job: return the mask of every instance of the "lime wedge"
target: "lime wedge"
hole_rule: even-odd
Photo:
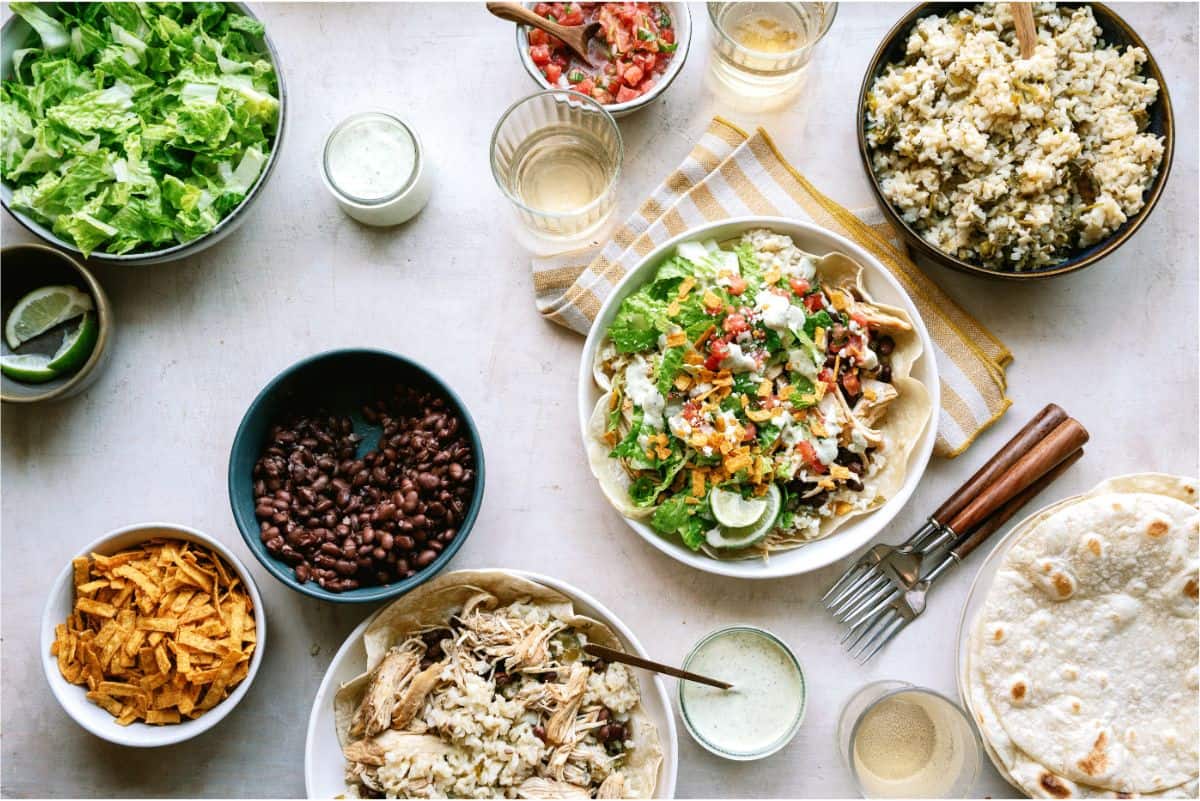
[[[93,309],[94,305],[91,297],[73,286],[67,285],[42,287],[27,294],[16,303],[5,324],[5,337],[10,347],[15,350],[23,343],[62,323]]]
[[[744,548],[761,540],[772,530],[778,517],[782,501],[781,493],[775,484],[770,484],[766,496],[754,502],[763,504],[760,516],[748,525],[737,527],[722,525],[708,532],[706,539],[711,547],[723,549]],[[710,499],[714,513],[720,519],[716,512],[717,504],[715,495],[722,490],[715,490],[714,497]]]
[[[48,368],[59,374],[65,374],[79,369],[88,359],[96,345],[99,329],[95,312],[86,312],[75,331],[65,333],[61,346],[48,363]]]
[[[0,357],[0,372],[14,380],[26,383],[43,383],[57,377],[59,373],[49,368],[50,358],[43,354],[8,354]]]
[[[751,525],[761,518],[768,505],[767,498],[745,499],[739,492],[720,489],[714,489],[710,497],[712,511],[718,523],[728,528],[739,528]]]

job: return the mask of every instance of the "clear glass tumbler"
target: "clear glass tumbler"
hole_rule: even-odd
[[[852,696],[843,708],[837,729],[837,742],[843,760],[862,798],[943,798],[966,797],[978,776],[981,759],[981,744],[969,717],[957,704],[939,693],[901,681],[878,681],[865,686]]]
[[[716,82],[716,88],[744,107],[771,108],[773,104],[791,99],[803,85],[805,72],[817,44],[829,30],[836,14],[837,4],[821,2],[787,3],[757,2],[709,2],[707,6],[710,23],[711,57],[711,76]]]
[[[496,183],[511,203],[523,227],[538,238],[553,240],[567,246],[596,232],[610,217],[617,203],[615,190],[623,157],[623,143],[615,120],[599,103],[579,93],[563,90],[548,90],[532,95],[513,104],[498,121],[491,142],[491,166]]]

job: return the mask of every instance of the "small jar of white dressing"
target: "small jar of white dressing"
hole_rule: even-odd
[[[336,126],[327,137],[323,153],[323,179],[342,210],[358,221],[371,226],[394,226],[409,220],[426,205],[432,189],[432,169],[416,132],[401,119],[389,113],[372,111],[352,115]]]

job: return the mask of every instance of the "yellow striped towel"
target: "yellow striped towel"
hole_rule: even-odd
[[[717,117],[683,162],[603,246],[533,259],[533,277],[537,307],[544,317],[586,335],[603,301],[629,269],[661,243],[693,227],[709,222],[750,214],[783,216],[811,222],[851,239],[876,256],[904,286],[924,320],[933,342],[940,378],[941,402],[936,453],[948,457],[957,456],[1008,409],[1005,369],[1012,357],[1007,347],[965,311],[909,260],[901,243],[877,210],[851,213],[819,192],[787,162],[763,128],[752,135]]]

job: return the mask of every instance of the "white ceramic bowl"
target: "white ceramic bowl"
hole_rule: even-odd
[[[705,572],[742,578],[768,579],[799,574],[822,568],[862,548],[885,527],[906,503],[925,471],[936,437],[936,421],[940,400],[938,373],[928,332],[910,298],[889,271],[874,257],[853,242],[813,224],[777,217],[747,216],[697,227],[673,238],[652,251],[620,281],[603,304],[582,350],[577,397],[581,433],[586,454],[588,421],[601,394],[592,377],[594,355],[622,300],[649,280],[663,259],[681,242],[713,238],[719,241],[733,238],[750,229],[765,228],[790,236],[800,249],[820,255],[839,250],[864,267],[864,284],[875,300],[904,309],[913,322],[924,349],[913,368],[912,376],[923,383],[930,395],[931,416],[909,456],[904,486],[881,507],[849,522],[829,537],[770,556],[769,560],[718,560],[690,550],[676,539],[664,538],[645,523],[625,518],[629,526],[651,545],[677,560]]]
[[[280,59],[268,33],[263,36],[264,48],[261,54],[269,60],[275,69],[278,88],[279,110],[275,140],[262,171],[239,205],[221,219],[211,231],[187,243],[179,243],[155,250],[118,254],[112,254],[96,251],[87,258],[89,262],[141,266],[170,262],[195,255],[218,243],[232,233],[245,221],[247,212],[259,197],[277,162],[284,138],[287,111],[289,106]],[[10,205],[13,191],[8,185],[0,185],[0,205],[23,226],[51,246],[67,252],[74,258],[83,259],[83,253],[75,245],[60,238],[49,228],[25,214],[13,210]],[[8,81],[13,75],[12,59],[8,56],[31,40],[33,33],[26,20],[14,14],[5,23],[0,34],[5,55],[0,65],[0,77]],[[253,19],[258,19],[246,3],[232,2],[237,11]]]
[[[692,22],[690,9],[685,2],[666,2],[666,6],[670,13],[676,34],[677,49],[666,70],[650,91],[630,101],[603,105],[604,109],[615,118],[623,117],[648,106],[664,93],[680,72],[687,58],[692,39]],[[551,85],[533,62],[529,53],[528,32],[525,25],[516,25],[516,40],[519,58],[526,70],[542,89],[561,88]],[[535,3],[526,3],[532,7]]]
[[[310,715],[306,738],[304,772],[307,798],[314,799],[338,797],[346,791],[344,776],[345,763],[335,729],[333,700],[339,686],[363,673],[367,658],[362,642],[363,632],[378,613],[378,610],[352,631],[334,656],[316,694]],[[675,796],[678,758],[677,735],[672,708],[663,680],[659,676],[639,671],[643,704],[651,720],[658,728],[662,744],[663,760],[659,770],[655,797],[669,799]],[[628,627],[594,598],[566,582],[536,573],[512,570],[507,572],[554,589],[572,600],[577,612],[606,624],[615,632],[629,652],[648,658],[648,654]]]
[[[68,683],[59,672],[56,658],[49,653],[55,638],[55,627],[65,621],[74,607],[73,568],[69,562],[54,582],[44,610],[41,628],[41,656],[44,672],[54,695],[64,709],[75,722],[96,736],[120,745],[135,747],[158,747],[182,742],[203,733],[220,722],[244,697],[255,677],[261,662],[266,639],[266,620],[262,599],[250,574],[240,560],[225,546],[211,537],[193,529],[174,524],[153,522],[130,525],[109,533],[82,549],[76,556],[85,556],[94,552],[110,555],[155,537],[184,540],[200,544],[222,557],[241,579],[253,602],[257,641],[247,676],[228,697],[200,717],[177,724],[153,725],[137,722],[127,726],[119,726],[112,715],[86,698],[87,687]]]

